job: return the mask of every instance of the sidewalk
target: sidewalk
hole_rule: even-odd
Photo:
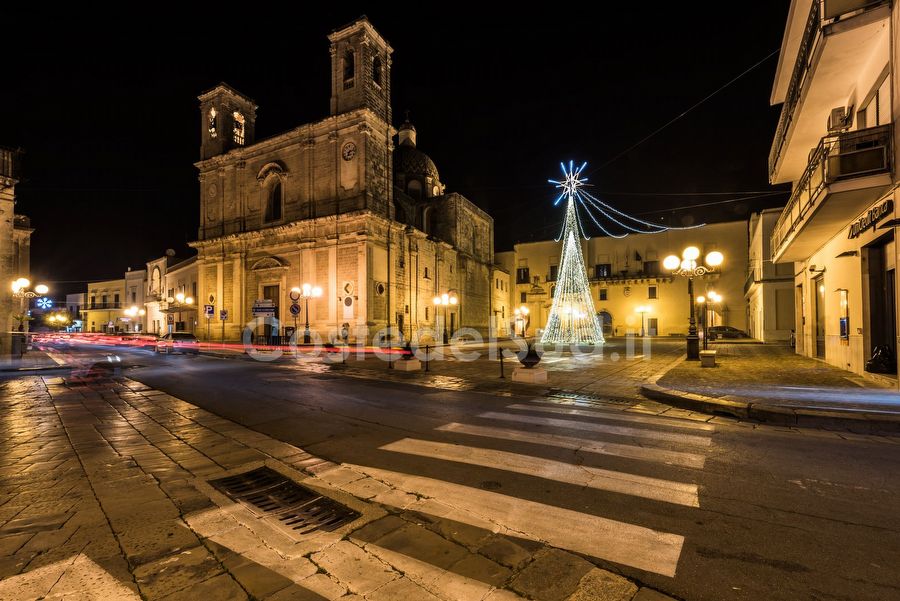
[[[714,346],[718,351],[716,368],[701,368],[699,362],[681,361],[671,368],[662,370],[641,387],[643,395],[683,408],[783,424],[844,428],[869,433],[887,431],[900,432],[900,394],[895,387],[836,368],[823,362],[798,355],[791,348],[781,345],[755,345],[720,343]]]
[[[353,467],[335,465],[139,383],[122,378],[75,386],[58,377],[24,377],[0,383],[4,419],[0,430],[0,599],[262,599],[274,601],[333,599],[383,601],[476,600],[665,601],[671,599],[599,567],[580,556],[525,539],[475,514],[462,516],[460,508],[389,485]],[[275,518],[230,499],[211,486],[210,481],[264,466],[359,513],[359,517],[335,530],[299,534]]]
[[[53,359],[44,351],[35,348],[26,353],[21,357],[6,357],[0,358],[0,372],[17,371],[37,371],[61,368],[63,366]]]

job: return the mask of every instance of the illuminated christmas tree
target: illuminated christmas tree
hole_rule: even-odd
[[[566,210],[561,240],[563,245],[559,270],[551,310],[546,328],[541,339],[542,344],[604,344],[602,328],[595,311],[588,278],[584,263],[580,241],[583,234],[577,217],[575,204],[579,189],[587,179],[578,178],[586,163],[576,170],[571,162],[567,171],[565,165],[561,165],[565,179],[561,181],[549,180],[563,190],[554,204],[566,199]]]

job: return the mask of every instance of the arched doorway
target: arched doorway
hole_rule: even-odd
[[[610,336],[613,334],[612,321],[612,317],[609,312],[604,310],[597,313],[601,325],[604,336]]]

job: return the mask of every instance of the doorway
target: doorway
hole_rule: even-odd
[[[825,359],[825,291],[824,278],[820,276],[814,279],[814,298],[816,354],[817,358]]]
[[[611,336],[613,333],[612,318],[611,314],[607,311],[600,311],[598,315],[604,337]]]
[[[653,318],[647,318],[648,334],[650,336],[658,336],[658,318]]]
[[[265,344],[276,344],[279,342],[273,339],[279,335],[279,329],[277,324],[279,323],[279,299],[280,285],[263,286],[263,299],[272,301],[274,305],[275,309],[271,319],[267,318],[263,326],[263,335],[265,339]]]
[[[866,360],[870,357],[877,346],[887,346],[896,358],[897,325],[896,316],[895,242],[891,233],[865,248],[868,286],[868,318],[869,344],[866,350]]]

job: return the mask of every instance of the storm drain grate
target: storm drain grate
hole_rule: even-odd
[[[287,526],[303,534],[319,530],[328,531],[333,530],[360,517],[359,513],[294,482],[283,475],[267,467],[263,467],[245,473],[210,481],[211,485],[235,501],[243,501],[267,515],[275,517]]]

